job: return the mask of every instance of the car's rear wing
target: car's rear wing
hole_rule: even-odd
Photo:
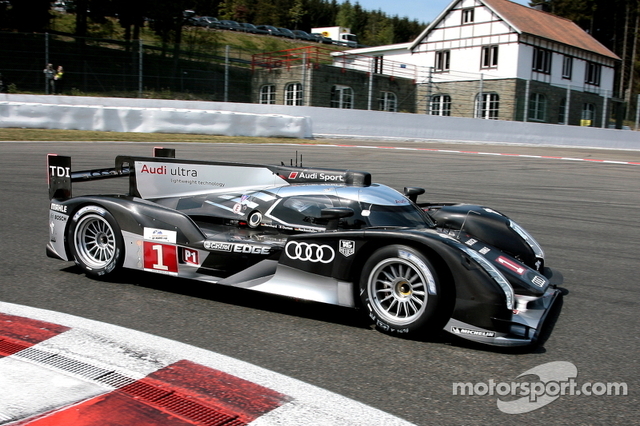
[[[175,159],[175,150],[156,148],[152,157],[117,156],[114,168],[89,170],[76,172],[71,171],[71,157],[48,155],[49,197],[61,200],[72,198],[72,182],[78,182],[127,176],[130,178],[129,195],[149,199],[186,196],[236,189],[240,192],[260,188],[302,184],[328,184],[346,186],[370,186],[372,176],[367,172],[279,165],[275,166],[194,160]]]
[[[72,197],[72,182],[80,182],[129,176],[131,173],[131,169],[116,158],[116,166],[112,168],[95,169],[82,171],[71,171],[71,157],[54,154],[47,154],[47,170],[49,194],[50,199],[66,200]],[[158,147],[153,148],[154,157],[161,158],[175,158],[175,149],[170,149]]]

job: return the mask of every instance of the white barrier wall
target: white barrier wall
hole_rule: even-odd
[[[84,98],[85,101],[93,101],[93,104],[76,104],[66,103],[66,99],[60,99],[60,104],[40,102],[8,101],[0,102],[0,127],[89,130],[123,132],[139,132],[190,133],[220,135],[307,138],[312,137],[310,123],[307,117],[276,114],[263,114],[235,112],[220,110],[167,107],[109,106],[94,104],[103,98]]]
[[[640,149],[640,132],[621,130],[495,120],[432,116],[428,115],[296,106],[146,99],[78,97],[67,96],[8,95],[0,95],[0,127],[56,128],[143,132],[199,133],[219,135],[259,136],[351,138],[387,140],[436,141],[526,144],[626,149]]]

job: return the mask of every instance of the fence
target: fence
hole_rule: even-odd
[[[261,103],[260,87],[252,87],[256,82],[256,70],[288,71],[297,68],[333,68],[335,72],[326,71],[323,78],[332,84],[315,81],[301,73],[298,79],[300,94],[293,94],[303,102],[291,105],[336,106],[331,90],[339,85],[354,87],[354,97],[350,107],[358,109],[383,109],[384,105],[395,105],[395,111],[434,114],[434,96],[440,95],[440,114],[464,117],[483,116],[476,111],[482,108],[470,101],[457,101],[469,98],[468,93],[480,93],[479,99],[483,99],[483,93],[494,92],[515,93],[500,99],[500,120],[529,121],[531,106],[525,101],[533,91],[535,82],[524,83],[508,92],[505,86],[509,81],[492,80],[477,73],[451,71],[445,74],[433,72],[431,68],[399,63],[386,59],[360,56],[347,53],[339,54],[316,45],[264,54],[214,43],[201,44],[185,42],[180,50],[171,45],[153,45],[149,43],[78,37],[62,33],[29,34],[0,32],[0,69],[4,82],[13,93],[45,94],[48,90],[43,71],[45,64],[63,65],[65,69],[63,94],[120,97],[159,98],[251,103]],[[539,122],[578,124],[585,122],[578,107],[586,103],[598,105],[591,119],[599,127],[607,127],[613,118],[620,125],[624,107],[631,108],[629,116],[635,115],[637,129],[640,109],[636,103],[623,106],[605,93],[586,93],[583,87],[565,87],[542,93],[559,105],[555,98],[566,97],[562,110],[579,110],[562,115],[549,109]],[[273,98],[279,103],[288,104],[277,100],[285,97],[287,81]],[[394,89],[398,97],[390,104],[384,97]],[[601,103],[593,102],[588,96],[601,96]],[[454,101],[447,104],[444,94],[450,94]]]
[[[171,46],[156,46],[137,41],[128,43],[124,41],[78,37],[66,34],[45,33],[41,34],[10,33],[0,32],[0,63],[5,85],[9,86],[11,91],[23,93],[48,93],[43,70],[46,64],[52,63],[56,69],[59,64],[65,68],[63,93],[72,95],[95,94],[106,96],[137,97],[159,97],[244,102],[250,102],[250,52],[219,45],[196,48],[190,47],[177,51]]]
[[[392,77],[410,79],[416,82],[419,77],[420,69],[427,68],[381,58],[349,53],[339,52],[330,49],[313,46],[296,48],[279,51],[253,55],[252,66],[253,71],[259,68],[264,69],[292,68],[296,66],[317,67],[321,65],[330,65],[337,68],[347,70],[355,70]]]

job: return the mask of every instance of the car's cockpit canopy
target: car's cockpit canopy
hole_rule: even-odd
[[[347,208],[353,210],[353,215],[340,219],[339,228],[344,229],[361,229],[371,227],[408,227],[415,228],[434,227],[433,222],[422,210],[400,193],[383,185],[374,184],[366,187],[345,187],[323,186],[283,187],[274,191],[279,199],[273,204],[265,216],[285,226],[318,227],[320,231],[328,221],[322,217],[322,210],[336,207]]]

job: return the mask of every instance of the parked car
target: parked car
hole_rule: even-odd
[[[283,36],[279,29],[273,26],[269,25],[258,25],[257,28],[258,29],[266,31],[269,34],[275,36]]]
[[[67,7],[64,1],[57,1],[52,5],[52,10],[57,12],[64,13],[67,11]],[[6,0],[2,0],[4,1],[0,1],[0,10],[6,9],[7,8],[11,5],[10,1]]]
[[[253,24],[249,23],[240,23],[240,26],[243,27],[243,31],[254,34],[267,34],[269,33],[265,30],[259,29]]]
[[[184,9],[183,14],[184,21],[186,25],[193,25],[196,19],[197,19],[195,11],[191,10],[185,10]],[[60,3],[62,2],[58,2],[56,3]]]
[[[295,30],[291,31],[294,33],[296,39],[307,41],[315,41],[315,38],[308,33],[302,30]]]
[[[278,27],[278,29],[281,33],[283,37],[294,39],[296,38],[295,34],[290,30],[285,28]]]
[[[219,26],[219,21],[217,18],[209,16],[202,16],[198,18],[197,19],[195,25],[198,26],[209,28],[218,28]]]
[[[326,37],[319,33],[311,33],[310,35],[312,36],[315,42],[326,44],[332,44],[332,40],[330,38]]]
[[[244,31],[243,27],[237,22],[232,20],[220,20],[219,23],[218,28],[226,30],[240,31]]]

